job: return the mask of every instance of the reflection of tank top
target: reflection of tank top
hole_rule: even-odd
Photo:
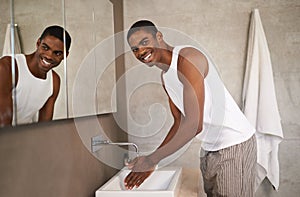
[[[197,137],[201,140],[203,149],[209,151],[214,151],[238,144],[247,140],[255,133],[255,130],[248,121],[237,105],[234,100],[225,87],[219,76],[211,59],[202,51],[198,49],[200,51],[204,54],[208,61],[209,71],[204,81],[205,87],[205,98],[203,120],[203,129]],[[163,81],[168,94],[172,101],[181,112],[185,116],[183,98],[183,85],[178,78],[177,69],[177,64],[179,51],[183,48],[193,46],[178,46],[173,49],[171,64],[167,72],[163,73]]]
[[[16,88],[17,114],[17,124],[23,124],[32,122],[37,121],[36,117],[37,117],[38,112],[44,105],[53,92],[53,86],[52,69],[47,74],[47,78],[44,80],[33,76],[28,67],[26,60],[25,55],[21,54],[16,54],[15,57],[17,63],[18,69],[18,80]]]

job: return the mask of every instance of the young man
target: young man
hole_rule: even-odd
[[[168,95],[170,108],[174,118],[174,122],[163,142],[154,152],[147,156],[141,156],[137,158],[127,166],[133,171],[125,178],[124,183],[127,188],[139,187],[143,182],[154,170],[159,161],[177,151],[196,136],[202,140],[202,144],[203,154],[201,158],[201,168],[205,190],[208,196],[253,196],[253,189],[255,173],[256,153],[255,129],[249,123],[224,86],[218,75],[211,60],[203,51],[191,46],[180,46],[172,47],[164,41],[162,33],[158,31],[153,23],[146,20],[141,20],[132,25],[128,32],[127,37],[128,42],[136,58],[150,67],[154,65],[162,70],[162,82],[165,90]]]
[[[16,124],[24,124],[33,122],[38,112],[38,121],[43,121],[52,120],[54,108],[54,105],[58,95],[60,87],[60,76],[54,71],[52,69],[58,66],[64,58],[64,29],[59,26],[49,26],[42,33],[36,44],[36,51],[29,55],[19,54],[15,54],[15,78],[17,115],[13,116],[13,105],[12,94],[13,90],[12,85],[12,60],[11,56],[5,56],[0,59],[0,126],[9,125],[15,122],[14,117],[16,117]],[[71,38],[68,32],[65,32],[66,44],[66,54],[68,55],[71,42]]]

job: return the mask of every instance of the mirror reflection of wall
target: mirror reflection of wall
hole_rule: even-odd
[[[10,1],[3,1],[1,2],[0,11],[0,19],[1,17],[0,24],[0,56],[2,56],[3,49],[6,32],[6,29],[7,25],[11,23],[10,16]]]
[[[115,63],[113,59],[109,64],[103,63],[107,57],[114,56],[114,44],[113,39],[114,29],[113,4],[108,0],[91,0],[87,1],[73,0],[65,0],[66,25],[66,29],[72,33],[73,43],[67,62],[68,62],[68,90],[70,117],[75,117],[98,114],[109,113],[116,111],[115,99],[113,95],[115,82]],[[100,70],[104,70],[103,74]]]

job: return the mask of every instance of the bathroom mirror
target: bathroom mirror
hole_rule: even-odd
[[[19,37],[12,40],[20,40],[21,53],[29,54],[35,51],[37,39],[38,39],[45,27],[56,24],[65,27],[72,37],[72,42],[68,58],[62,62],[55,70],[59,74],[61,81],[59,96],[56,101],[54,111],[53,120],[78,117],[83,116],[115,112],[116,110],[115,99],[112,98],[115,82],[115,64],[113,61],[106,65],[101,65],[96,58],[100,56],[95,51],[101,52],[105,46],[101,46],[102,42],[112,37],[114,32],[113,6],[110,0],[101,1],[93,0],[88,1],[72,0],[58,0],[46,1],[30,0],[26,1],[20,0],[9,0],[1,3],[0,14],[1,19],[0,23],[1,27],[0,38],[1,56],[2,54],[8,24],[12,23],[16,24],[15,33]],[[88,109],[81,113],[73,114],[74,104],[77,95],[73,93],[74,85],[75,82],[80,85],[82,89],[89,89],[91,85],[95,86],[92,95],[86,95],[88,99],[74,106]],[[83,63],[85,67],[88,62],[88,69],[80,73],[86,75],[89,81],[78,81],[78,74]],[[110,54],[114,53],[114,48],[110,48],[104,52]],[[101,77],[99,74],[99,68],[101,71]]]

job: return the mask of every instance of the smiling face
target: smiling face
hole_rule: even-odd
[[[160,32],[157,32],[156,36],[152,35],[150,32],[143,30],[145,29],[141,29],[135,32],[129,37],[128,42],[130,46],[132,51],[137,59],[142,62],[148,65],[148,66],[152,66],[155,64],[160,62],[160,44],[157,38],[160,34]]]
[[[64,46],[63,42],[59,39],[53,36],[49,36],[44,37],[41,41],[40,38],[37,42],[37,45],[36,56],[38,59],[38,69],[41,74],[45,74],[46,73],[51,69],[56,67],[60,64],[64,57]]]

